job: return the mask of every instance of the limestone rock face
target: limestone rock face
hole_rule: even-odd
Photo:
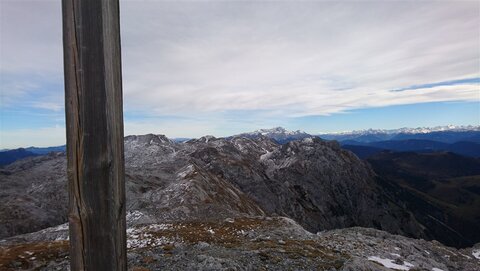
[[[61,224],[67,221],[68,201],[66,175],[66,158],[64,154],[60,153],[53,153],[48,155],[35,157],[30,157],[16,162],[4,168],[0,169],[0,237],[10,236],[22,233],[36,231],[45,228]]]
[[[419,237],[425,237],[422,227],[415,222],[410,213],[394,204],[384,197],[375,182],[375,175],[369,166],[350,152],[343,150],[334,142],[327,142],[314,137],[289,142],[283,145],[273,145],[269,138],[246,139],[233,137],[230,141],[219,139],[202,148],[197,148],[192,155],[201,166],[233,183],[246,193],[270,215],[281,215],[293,218],[308,230],[315,232],[320,230],[356,226],[374,227],[396,233]],[[244,146],[259,146],[250,149]]]
[[[164,136],[151,134],[140,136],[129,136],[125,138],[125,150],[127,193],[127,207],[130,212],[137,211],[148,217],[148,221],[179,221],[197,219],[219,219],[238,216],[279,215],[290,217],[312,232],[328,229],[356,226],[373,227],[395,233],[418,237],[426,237],[420,225],[416,223],[409,213],[382,197],[374,179],[374,174],[368,165],[349,152],[341,149],[338,144],[310,137],[280,145],[271,139],[261,135],[255,138],[238,137],[226,138],[203,137],[182,143],[175,143]],[[23,159],[1,170],[0,238],[38,230],[66,222],[67,201],[65,154],[58,153],[45,156]]]

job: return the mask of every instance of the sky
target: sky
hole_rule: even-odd
[[[155,133],[174,137],[225,136],[258,129],[282,126],[291,130],[303,130],[311,134],[373,128],[424,127],[442,125],[480,125],[480,1],[203,1],[146,1],[120,0],[125,135]],[[51,146],[65,144],[65,134],[61,1],[0,0],[0,149],[33,146]]]

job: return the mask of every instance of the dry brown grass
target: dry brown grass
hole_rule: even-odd
[[[24,244],[15,245],[4,247],[0,247],[0,270],[13,270],[15,262],[17,265],[16,269],[20,268],[23,269],[30,269],[35,267],[31,265],[34,259],[38,263],[45,262],[45,263],[68,255],[69,241],[54,241],[50,242],[44,242]]]
[[[156,261],[152,256],[146,256],[142,258],[142,262],[144,262],[146,264],[150,264]]]
[[[275,229],[284,226],[284,222],[279,219],[247,218],[237,218],[233,220],[216,222],[197,221],[176,223],[169,227],[162,228],[146,227],[140,236],[166,239],[171,241],[161,245],[164,257],[170,257],[174,255],[175,251],[174,241],[180,241],[187,244],[193,245],[203,242],[220,246],[229,249],[238,249],[248,251],[257,251],[261,260],[272,263],[280,263],[287,259],[308,259],[318,263],[319,271],[326,267],[341,267],[347,256],[333,251],[314,240],[304,240],[286,239],[281,241],[268,239],[252,239],[244,235],[250,231],[262,231],[267,232],[271,229]],[[55,241],[16,245],[0,248],[0,270],[12,270],[16,263],[16,268],[31,269],[36,267],[32,265],[33,260],[37,265],[51,261],[65,258],[68,254],[69,241]],[[141,259],[142,265],[150,265],[156,261],[152,256],[146,256]],[[149,269],[135,265],[131,270],[144,271]],[[147,251],[153,247],[148,246],[140,248]]]
[[[262,226],[265,222],[264,220],[256,218],[236,218],[233,223],[222,221],[224,222],[209,222],[199,221],[176,223],[172,228],[156,231],[147,232],[156,237],[164,237],[170,239],[180,239],[184,242],[192,244],[200,242],[205,242],[229,246],[236,245],[243,242],[244,237],[238,232],[244,231],[244,232],[257,229]]]

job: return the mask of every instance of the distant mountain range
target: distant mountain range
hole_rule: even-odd
[[[471,157],[480,157],[480,144],[475,142],[461,141],[450,144],[431,140],[424,140],[408,139],[406,140],[393,140],[373,142],[368,143],[353,141],[350,140],[341,142],[342,148],[347,149],[353,152],[361,158],[367,158],[372,155],[379,153],[385,150],[388,150],[400,152],[411,152],[426,153],[442,151],[449,152]]]
[[[319,137],[329,140],[336,140],[341,142],[347,140],[366,143],[390,140],[404,140],[409,139],[428,140],[432,140],[447,143],[452,143],[462,141],[466,141],[480,143],[480,126],[451,126],[441,126],[430,128],[404,128],[392,130],[380,130],[372,129],[356,131],[336,133],[332,133],[318,134]]]
[[[345,132],[327,133],[319,133],[322,135],[356,135],[379,134],[423,134],[435,132],[441,132],[450,131],[457,132],[476,131],[480,131],[480,126],[469,125],[463,126],[449,125],[444,126],[427,127],[407,128],[407,127],[396,129],[370,129],[349,131]]]
[[[19,148],[17,149],[2,151],[0,153],[0,166],[11,164],[17,160],[24,158],[38,155],[23,148]]]
[[[410,151],[424,153],[429,152],[446,151],[472,157],[480,157],[480,126],[473,126],[442,126],[430,128],[404,128],[392,130],[368,130],[317,135],[325,140],[334,140],[339,141],[342,147],[351,151],[361,158],[365,158],[378,153],[384,150],[390,150],[400,152]]]
[[[32,147],[24,148],[28,151],[37,154],[41,155],[50,153],[51,152],[62,152],[66,150],[66,145],[60,145],[62,146],[46,147]]]
[[[23,158],[47,154],[51,152],[64,152],[66,147],[65,144],[61,146],[49,147],[33,147],[21,148],[9,150],[0,151],[0,166],[8,165],[18,160]]]
[[[424,153],[429,152],[446,151],[472,157],[480,157],[480,126],[456,126],[451,125],[429,128],[403,128],[392,130],[379,130],[371,129],[358,131],[324,134],[312,135],[300,130],[294,131],[289,131],[281,127],[277,127],[269,129],[261,129],[251,132],[243,133],[225,138],[242,137],[256,139],[263,137],[269,138],[280,144],[284,144],[291,141],[316,136],[326,140],[335,140],[339,142],[343,148],[351,151],[362,159],[378,153],[384,150],[389,150],[401,152],[407,151],[420,152]],[[0,166],[7,165],[21,158],[38,155],[43,155],[52,152],[65,152],[65,145],[59,146],[42,148],[36,147],[21,148],[13,150],[0,151]],[[174,138],[172,140],[178,143],[185,142],[191,140],[190,138]]]

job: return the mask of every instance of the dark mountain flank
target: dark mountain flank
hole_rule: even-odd
[[[10,164],[16,161],[17,160],[32,156],[38,155],[34,153],[22,148],[18,148],[20,149],[9,150],[0,152],[0,166],[2,166]]]
[[[429,140],[408,139],[406,140],[391,140],[366,143],[349,140],[341,142],[342,146],[354,152],[360,157],[364,158],[379,152],[374,150],[390,150],[400,152],[414,152],[425,153],[432,152],[447,151],[466,156],[473,157],[480,157],[480,144],[474,142],[462,141],[456,142],[452,144]]]
[[[348,145],[342,145],[342,148],[348,150],[352,152],[360,158],[363,159],[365,159],[371,156],[381,152],[385,150],[383,149],[374,147],[359,145],[350,145],[346,144]]]
[[[369,158],[368,161],[379,176],[379,182],[384,187],[384,191],[393,199],[413,212],[417,220],[428,228],[432,232],[436,239],[451,246],[461,247],[468,246],[480,241],[480,191],[480,159],[466,157],[447,152],[429,153],[421,153],[405,152],[401,153],[389,152],[382,152]]]
[[[15,149],[10,150],[0,151],[0,166],[4,166],[12,163],[20,159],[34,156],[45,155],[51,152],[64,152],[66,147],[64,144],[63,146],[51,147],[40,148],[36,147],[21,148]]]

